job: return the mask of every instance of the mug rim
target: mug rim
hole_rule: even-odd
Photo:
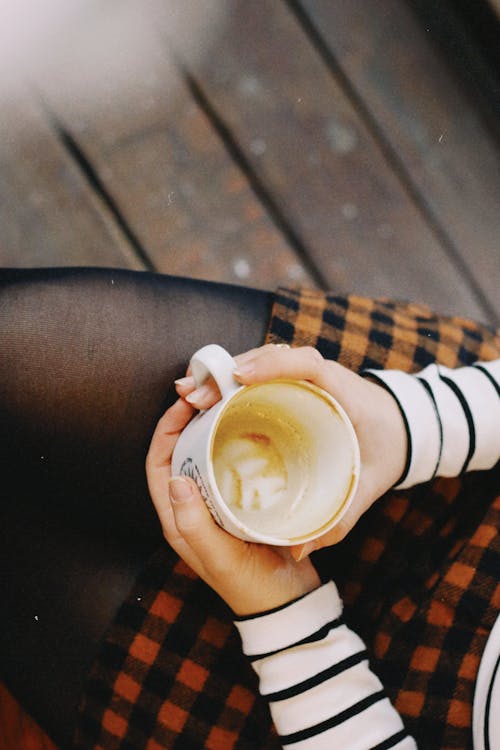
[[[310,381],[290,378],[281,378],[248,385],[242,385],[236,390],[216,403],[207,413],[213,409],[219,409],[210,427],[206,450],[206,465],[211,489],[217,500],[217,511],[226,515],[232,524],[241,531],[249,541],[269,544],[275,546],[289,546],[305,543],[321,536],[331,530],[342,518],[353,500],[359,481],[361,465],[359,443],[353,424],[344,409],[334,397],[324,389]],[[319,527],[311,532],[294,537],[277,537],[273,535],[260,532],[245,524],[235,515],[223,498],[216,481],[212,458],[216,431],[226,410],[241,393],[274,384],[281,384],[302,388],[314,392],[321,397],[335,410],[349,434],[353,451],[353,464],[351,468],[351,477],[344,499],[333,515]]]

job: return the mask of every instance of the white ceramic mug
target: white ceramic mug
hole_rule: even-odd
[[[236,362],[223,347],[214,344],[203,347],[191,359],[192,374],[198,387],[211,375],[220,389],[222,398],[211,408],[196,415],[180,435],[172,456],[172,474],[190,476],[197,484],[212,514],[221,527],[241,539],[281,546],[303,543],[324,534],[337,524],[346,511],[356,491],[360,468],[359,446],[354,429],[344,410],[330,394],[310,382],[284,379],[243,387],[233,378]]]

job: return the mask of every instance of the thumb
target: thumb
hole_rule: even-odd
[[[194,480],[182,477],[174,477],[169,482],[169,493],[171,504],[178,533],[189,546],[202,558],[214,555],[214,546],[221,543],[227,543],[226,539],[228,535],[215,522]]]
[[[192,480],[182,477],[172,477],[169,482],[169,494],[175,521],[179,533],[183,538],[195,536],[207,523],[209,514],[198,488]]]
[[[291,554],[295,562],[300,562],[308,556],[312,552],[316,549],[315,542],[311,542],[292,546],[291,545],[290,550]]]
[[[184,504],[189,504],[194,494],[194,483],[189,479],[182,477],[172,477],[169,481],[169,492],[171,501],[176,505],[182,506]]]

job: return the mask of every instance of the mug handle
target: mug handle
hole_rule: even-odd
[[[216,344],[211,344],[203,347],[193,355],[190,362],[193,375],[197,388],[211,375],[217,384],[221,392],[223,398],[225,398],[238,390],[242,386],[233,378],[233,373],[237,366],[235,361],[227,351],[222,347]]]

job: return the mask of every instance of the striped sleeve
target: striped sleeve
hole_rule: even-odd
[[[417,744],[406,733],[401,719],[385,694],[381,682],[370,669],[366,650],[362,641],[343,621],[341,601],[335,586],[332,581],[298,600],[278,610],[235,621],[243,642],[243,648],[259,677],[261,694],[269,701],[272,717],[283,747],[287,750],[330,750],[335,747],[347,747],[351,750],[415,750]]]
[[[396,487],[400,490],[427,481],[437,476],[452,477],[467,471],[488,469],[494,467],[500,457],[500,359],[492,362],[479,362],[469,367],[453,369],[433,364],[415,375],[393,370],[366,370],[363,374],[368,375],[392,393],[401,411],[407,432],[407,458],[405,470]]]

